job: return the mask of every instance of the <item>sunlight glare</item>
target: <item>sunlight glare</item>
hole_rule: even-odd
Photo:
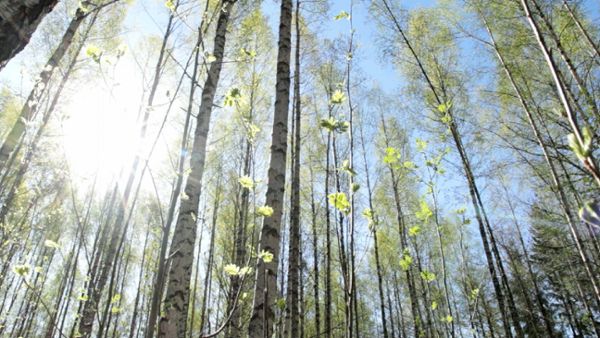
[[[127,81],[125,76],[121,77],[126,81],[115,87],[112,96],[103,84],[99,83],[95,86],[85,85],[72,99],[65,108],[66,118],[63,123],[64,140],[63,144],[66,157],[73,181],[80,186],[90,185],[97,173],[97,189],[102,191],[109,189],[111,185],[118,176],[121,170],[126,169],[133,159],[139,132],[136,122],[139,104],[139,95],[132,81]]]

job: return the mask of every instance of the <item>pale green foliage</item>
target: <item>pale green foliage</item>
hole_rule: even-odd
[[[436,277],[437,276],[433,273],[426,271],[421,271],[420,275],[423,280],[429,283],[434,281]]]
[[[478,289],[480,288],[473,288],[470,293],[470,297],[471,301],[475,301],[478,298],[480,290]]]
[[[233,264],[227,264],[223,269],[225,273],[231,276],[234,276],[238,274],[240,269],[237,265]]]
[[[89,45],[86,49],[85,52],[87,56],[97,63],[100,63],[103,52],[99,47],[93,45]]]
[[[402,256],[402,257],[399,262],[402,269],[405,270],[405,271],[409,269],[413,262],[413,260],[408,250],[409,249],[404,249]]]
[[[238,180],[239,183],[242,187],[250,190],[254,188],[255,184],[251,177],[247,176],[243,176],[238,179]]]
[[[257,52],[254,50],[249,50],[244,47],[243,46],[240,50],[240,53],[244,58],[253,59],[257,56]]]
[[[273,213],[273,208],[269,206],[265,205],[257,208],[257,213],[259,216],[266,217],[271,217]]]
[[[340,90],[335,90],[331,97],[330,103],[334,105],[342,104],[346,99],[346,97],[344,93]]]
[[[61,247],[62,246],[58,243],[54,241],[50,240],[45,240],[43,245],[49,248],[56,249],[60,249]]]
[[[165,3],[165,7],[171,11],[174,12],[176,11],[176,5],[174,0],[166,0]]]
[[[349,127],[349,123],[347,121],[343,121],[337,120],[333,118],[329,118],[327,119],[323,119],[319,122],[321,127],[326,129],[330,132],[334,132],[343,133],[347,131]]]
[[[223,105],[226,106],[234,106],[242,97],[242,95],[240,89],[236,87],[234,87],[229,90],[224,99],[224,101]]]
[[[264,251],[264,250],[259,253],[258,258],[264,262],[265,263],[271,263],[274,257],[272,253],[267,251]]]
[[[88,1],[83,1],[79,0],[78,3],[78,8],[84,13],[88,13],[90,10],[90,6]]]
[[[13,272],[18,275],[23,277],[29,274],[31,267],[29,264],[18,264],[13,267]]]
[[[329,204],[332,205],[338,210],[344,213],[348,213],[350,211],[350,207],[351,207],[349,202],[347,199],[346,194],[342,192],[337,192],[339,193],[333,193],[329,194],[328,198],[329,200]]]
[[[590,155],[592,150],[591,148],[593,135],[589,128],[585,127],[582,132],[583,143],[580,143],[574,134],[568,134],[568,141],[569,145],[572,150],[581,161],[585,161]]]
[[[433,214],[433,213],[430,208],[426,201],[423,199],[421,199],[420,204],[420,209],[415,213],[415,217],[421,221],[425,223],[429,221],[429,220]]]
[[[341,167],[340,166],[339,170],[345,172],[350,175],[353,176],[357,175],[356,174],[356,173],[350,166],[349,160],[344,160]]]
[[[427,148],[428,144],[427,141],[423,140],[419,138],[418,137],[415,141],[417,147],[417,151],[422,152],[424,152]]]
[[[120,302],[121,298],[122,298],[121,294],[116,294],[112,297],[111,302],[111,304],[114,304]]]
[[[230,276],[237,276],[242,277],[252,272],[252,268],[250,267],[240,267],[234,264],[228,264],[223,268],[225,273]]]
[[[400,152],[396,149],[392,147],[387,147],[385,150],[385,154],[383,158],[383,162],[387,164],[394,164],[398,163],[401,157],[401,156]]]
[[[350,18],[350,14],[347,12],[343,10],[340,13],[335,16],[334,17],[335,20],[347,19],[349,20]]]
[[[244,125],[246,125],[248,139],[252,144],[255,141],[257,136],[261,130],[258,126],[250,122],[248,122]]]
[[[409,228],[408,235],[412,237],[417,236],[421,231],[421,227],[417,225],[416,225]]]

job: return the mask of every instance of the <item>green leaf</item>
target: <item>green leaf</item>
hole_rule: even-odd
[[[342,192],[338,192],[340,193],[335,193],[329,194],[328,198],[329,200],[329,204],[333,205],[335,208],[342,212],[347,213],[350,211],[351,206],[347,199],[346,194]]]
[[[336,120],[332,118],[327,118],[329,119],[323,119],[320,121],[320,125],[321,127],[326,129],[330,132],[333,132],[335,129],[337,121]]]
[[[165,7],[169,9],[170,11],[175,12],[176,8],[176,6],[174,0],[166,0],[165,5]]]
[[[591,225],[596,227],[600,227],[600,201],[596,200],[592,200],[584,203],[584,205],[579,211],[579,217],[585,222]]]
[[[274,258],[273,254],[271,252],[265,251],[264,250],[259,253],[258,258],[262,260],[265,263],[271,263]]]
[[[116,306],[112,306],[114,307],[111,307],[111,313],[113,314],[117,314],[121,312],[122,310],[122,308]]]
[[[450,102],[446,102],[448,103],[443,103],[439,105],[438,105],[437,109],[440,113],[444,114],[448,113],[451,107],[452,107],[452,103]]]
[[[343,171],[347,173],[352,176],[356,176],[356,172],[350,167],[349,160],[344,160],[341,167],[338,169],[341,171]]]
[[[431,304],[431,308],[432,310],[436,310],[438,306],[438,303],[435,301],[434,300]]]
[[[93,61],[97,63],[100,63],[101,57],[103,53],[100,48],[97,47],[93,45],[89,45],[86,49],[86,51],[85,52],[88,57],[92,58]]]
[[[245,48],[241,48],[240,51],[240,52],[242,55],[251,59],[254,59],[257,55],[256,51],[252,50],[249,50]]]
[[[234,264],[227,264],[224,268],[224,272],[227,274],[231,276],[239,276],[241,277],[252,272],[252,268],[247,266],[241,268]]]
[[[78,3],[78,7],[81,11],[81,12],[85,14],[87,13],[91,10],[88,1],[83,1],[79,0]]]
[[[322,119],[320,122],[320,127],[327,129],[330,132],[334,132],[343,133],[347,131],[349,127],[349,123],[346,121],[340,121],[333,118],[330,118],[326,119]]]
[[[256,137],[261,130],[257,125],[250,123],[247,124],[248,138],[251,143],[253,143],[256,138]]]
[[[20,276],[25,276],[30,273],[31,268],[32,267],[28,264],[18,264],[13,267],[13,272]]]
[[[387,147],[385,151],[385,154],[383,158],[383,162],[387,164],[394,164],[398,162],[401,156],[400,152],[396,149],[392,147]]]
[[[475,288],[471,290],[470,295],[471,301],[473,301],[478,298],[479,293],[479,289],[477,288]]]
[[[447,315],[444,319],[447,323],[452,323],[453,321],[453,317],[451,315]]]
[[[56,249],[60,249],[61,247],[62,246],[58,243],[51,240],[45,240],[43,245],[49,248]]]
[[[357,192],[360,188],[360,185],[357,183],[352,183],[352,187],[351,187],[353,192]]]
[[[427,271],[422,271],[420,274],[422,279],[429,283],[435,280],[436,276],[435,274]]]
[[[331,101],[330,99],[331,104],[340,104],[344,102],[346,98],[344,93],[342,91],[338,90],[337,90],[332,94]]]
[[[235,276],[239,275],[240,271],[240,269],[237,265],[233,264],[226,264],[223,269],[225,273],[231,276]]]
[[[111,301],[111,305],[112,304],[118,303],[121,299],[122,298],[121,294],[116,294],[112,297]]]
[[[245,188],[249,190],[253,189],[255,184],[253,180],[248,176],[243,176],[238,179],[239,184],[244,188]]]
[[[404,249],[402,259],[401,257],[400,264],[401,268],[405,271],[407,271],[410,267],[413,261],[412,257],[411,257],[409,252],[408,249]]]
[[[216,61],[217,59],[214,55],[210,54],[206,54],[205,57],[206,64],[207,63],[212,63]]]
[[[257,208],[257,213],[259,216],[266,217],[271,217],[273,213],[273,208],[269,206],[265,205]]]
[[[452,123],[452,118],[450,114],[444,114],[441,118],[441,122],[447,125],[450,125],[451,121]]]
[[[363,210],[362,214],[367,220],[372,221],[373,219],[373,211],[369,208],[367,208]]]
[[[413,237],[417,235],[421,232],[421,227],[419,226],[414,226],[410,228],[408,233],[409,235],[409,236]]]
[[[414,141],[416,142],[417,150],[420,152],[424,152],[426,149],[428,145],[427,141],[423,140],[419,138],[418,138]]]
[[[230,89],[226,95],[224,101],[223,105],[226,106],[234,106],[234,104],[238,102],[241,98],[242,97],[240,89],[236,87],[235,87],[231,89]]]
[[[350,19],[350,14],[345,11],[342,10],[340,13],[335,16],[334,17],[335,20]]]
[[[411,161],[406,161],[403,163],[403,167],[406,169],[411,170],[416,168],[417,167],[415,163]]]
[[[424,199],[421,199],[420,204],[420,210],[418,210],[415,214],[416,218],[425,223],[429,221],[430,218],[433,214],[427,203]]]

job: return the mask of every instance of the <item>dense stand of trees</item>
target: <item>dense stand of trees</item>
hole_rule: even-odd
[[[0,337],[349,337],[600,337],[600,173],[597,129],[600,125],[600,28],[594,15],[600,6],[592,0],[452,0],[407,7],[395,0],[347,1],[172,0],[156,3],[119,0],[63,1],[0,1],[0,289]],[[80,135],[75,141],[69,137],[68,121],[91,110],[105,114],[123,111],[109,121],[109,130],[127,124],[125,133]],[[115,140],[117,145],[99,161],[89,146],[96,136]],[[378,84],[373,59],[397,71]],[[107,105],[92,107],[94,97],[102,97]]]

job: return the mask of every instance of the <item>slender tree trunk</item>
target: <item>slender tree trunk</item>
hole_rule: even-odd
[[[371,211],[371,217],[370,215],[369,225],[373,234],[373,240],[375,260],[379,297],[383,334],[383,338],[388,338],[389,336],[387,328],[387,321],[385,307],[385,301],[383,283],[383,275],[379,252],[379,246],[377,236],[377,225],[378,227],[377,217],[374,210],[371,182],[369,172],[369,167],[367,159],[363,129],[361,124],[360,132],[362,151],[367,187],[369,207]],[[392,337],[394,337],[394,333],[392,329]]]
[[[44,113],[41,125],[39,126],[27,152],[14,176],[12,187],[5,198],[0,209],[0,222],[4,222],[13,204],[17,191],[20,187],[27,172],[31,161],[37,154],[37,146],[55,110],[65,86],[73,72],[75,66],[78,60],[78,56],[87,40],[88,36],[96,21],[99,11],[96,11],[82,36],[81,42],[77,45],[73,55],[75,55],[70,61],[66,68],[58,86],[48,107]],[[70,38],[63,37],[63,41],[68,40],[62,52],[64,54],[70,45],[79,26],[83,19],[73,19],[67,32],[72,32],[64,35]],[[22,112],[25,110],[28,103],[26,102]],[[18,120],[13,129],[19,124]],[[1,156],[1,148],[0,148],[0,160]],[[61,55],[59,59],[63,59]],[[48,75],[48,82],[50,78]],[[2,164],[0,162],[0,169]]]
[[[576,25],[584,37],[586,41],[589,45],[591,49],[591,55],[593,59],[596,63],[600,64],[600,49],[596,43],[593,40],[586,28],[582,25],[581,21],[574,12],[567,0],[563,0],[563,4],[565,8]]]
[[[200,326],[200,332],[204,333],[207,320],[207,308],[209,303],[210,293],[212,282],[212,273],[214,260],[215,242],[219,206],[221,201],[221,182],[219,178],[217,183],[216,192],[214,198],[213,211],[211,229],[211,235],[209,247],[208,260],[206,268],[202,301],[201,305]],[[206,332],[210,331],[210,325],[208,325]]]
[[[266,205],[273,209],[272,216],[263,219],[259,248],[259,252],[270,252],[273,256],[272,261],[268,263],[263,260],[258,262],[252,315],[249,325],[249,336],[255,338],[270,338],[275,320],[275,297],[277,293],[277,270],[279,259],[280,235],[285,184],[287,143],[287,126],[289,105],[290,85],[291,24],[293,4],[291,0],[282,0],[279,33],[275,107],[271,151],[271,157],[268,175],[268,186],[266,196]]]
[[[318,235],[317,228],[317,213],[315,199],[313,166],[309,166],[311,182],[311,214],[313,257],[313,272],[314,276],[313,291],[315,318],[315,333],[316,337],[321,337],[321,325],[320,300],[319,281],[320,277],[319,272],[319,266],[321,261],[319,258]]]
[[[401,252],[408,252],[409,248],[406,232],[406,227],[404,223],[404,214],[402,208],[398,184],[398,179],[394,170],[391,164],[389,164],[387,169],[388,169],[392,183],[392,187],[394,198],[394,202],[396,210],[396,217],[401,246],[400,247]],[[425,328],[423,325],[422,317],[418,300],[414,278],[411,270],[411,266],[408,266],[405,270],[409,292],[415,335],[420,335],[423,329],[432,329],[429,325]],[[385,142],[386,147],[390,147],[388,135],[385,120],[382,114],[381,118],[381,122],[384,134]]]
[[[505,303],[501,285],[498,279],[494,258],[486,230],[478,196],[479,195],[475,181],[467,155],[464,150],[461,138],[454,120],[451,119],[449,127],[458,152],[459,153],[469,188],[470,195],[475,212],[480,234],[483,244],[489,272],[492,280],[502,319],[506,336],[511,337],[512,335],[509,323],[504,309]],[[407,37],[388,4],[387,0],[383,0],[389,15],[392,17],[396,29],[401,35],[403,40],[409,49],[417,64],[419,69],[433,94],[438,105],[446,104],[439,95],[436,88]],[[519,330],[518,321],[515,321],[518,334]]]
[[[198,75],[200,49],[203,39],[202,24],[198,30],[198,35],[195,47],[195,54],[193,70],[191,75],[192,79],[191,83],[186,116],[178,161],[178,174],[172,194],[162,235],[160,250],[157,263],[158,267],[156,275],[156,281],[153,289],[146,333],[146,338],[152,338],[155,333],[155,328],[165,284],[166,264],[166,255],[168,247],[170,235],[176,208],[180,196],[184,178],[184,170],[189,139],[190,125]],[[169,32],[173,20],[171,15],[168,30]]]
[[[582,146],[585,144],[583,136],[576,113],[572,108],[567,96],[564,85],[559,76],[559,71],[555,61],[552,57],[549,50],[548,45],[544,37],[541,33],[539,27],[532,14],[527,0],[520,0],[524,12],[541,50],[548,66],[557,90],[561,102],[565,111],[570,126],[577,143]],[[591,152],[582,159],[582,163],[600,187],[600,174],[594,157]],[[594,291],[598,299],[600,299],[600,290],[594,282]]]
[[[300,226],[301,222],[300,217],[300,186],[301,116],[300,72],[301,43],[299,10],[300,1],[296,0],[295,13],[296,22],[295,23],[295,60],[294,83],[294,99],[293,108],[294,128],[292,156],[291,209],[291,215],[289,233],[290,238],[289,242],[287,287],[286,316],[289,323],[289,334],[293,337],[299,337],[299,281],[301,257],[300,256]]]
[[[521,90],[517,85],[514,77],[503,56],[500,52],[491,30],[482,14],[483,20],[489,35],[499,61],[508,77],[513,88],[526,115],[528,121],[533,131],[537,141],[542,151],[545,160],[549,168],[555,188],[555,192],[562,207],[565,219],[569,225],[571,235],[576,245],[579,256],[594,289],[596,303],[600,300],[600,296],[598,287],[596,283],[596,279],[592,271],[587,254],[583,248],[579,234],[575,226],[571,212],[568,204],[568,200],[560,182],[558,174],[554,165],[548,153],[547,147],[543,140],[540,132],[531,113],[532,111]],[[552,332],[552,324],[545,318],[547,331]],[[542,314],[545,310],[541,303]]]
[[[6,168],[7,163],[19,141],[25,132],[26,124],[31,121],[38,111],[40,102],[43,95],[47,93],[50,81],[55,69],[58,67],[62,59],[71,45],[79,27],[87,15],[79,8],[73,17],[58,46],[54,51],[39,76],[39,80],[35,84],[23,106],[18,118],[0,147],[0,171]],[[2,18],[3,7],[4,3],[13,2],[6,0],[0,0],[0,19]],[[0,34],[0,46],[5,46],[2,42],[2,37]],[[56,0],[50,1],[46,0],[41,2],[55,3]],[[21,7],[15,4],[11,5],[15,7]],[[0,27],[3,23],[1,19]],[[9,12],[13,9],[7,9]]]
[[[160,319],[159,337],[184,337],[186,332],[188,307],[189,307],[189,289],[192,271],[193,259],[193,251],[197,230],[197,218],[199,201],[202,188],[202,178],[204,170],[208,134],[214,99],[222,68],[226,39],[226,34],[230,16],[235,0],[223,0],[223,6],[218,18],[214,42],[213,53],[215,60],[211,63],[202,92],[191,156],[191,171],[184,189],[185,198],[181,197],[179,211],[169,255],[171,259],[165,298],[165,316]]]

